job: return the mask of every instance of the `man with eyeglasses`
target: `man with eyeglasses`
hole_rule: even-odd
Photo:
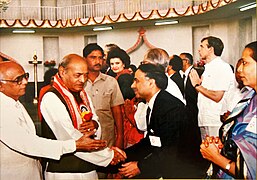
[[[32,120],[22,104],[18,101],[20,97],[25,94],[25,89],[27,85],[29,74],[24,72],[23,67],[15,62],[7,61],[3,62],[0,62],[0,168],[0,179],[29,179],[38,180],[42,179],[42,172],[40,163],[37,157],[44,157],[59,160],[63,154],[71,153],[77,150],[93,151],[97,148],[101,149],[106,146],[105,142],[100,140],[93,140],[89,137],[95,133],[93,132],[87,133],[76,141],[71,139],[69,139],[62,141],[51,140],[39,137],[36,134],[35,127]]]

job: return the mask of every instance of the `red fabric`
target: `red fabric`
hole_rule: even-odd
[[[51,87],[51,85],[47,85],[45,86],[44,86],[40,89],[38,101],[38,116],[40,121],[42,121],[42,115],[40,109],[40,104],[44,95]]]
[[[143,132],[137,129],[136,124],[134,117],[135,111],[135,98],[131,99],[133,100],[127,100],[122,108],[123,117],[124,123],[124,146],[125,148],[132,145],[137,143],[143,138],[144,134]]]
[[[129,70],[127,69],[123,69],[121,72],[117,73],[116,78],[115,76],[116,81],[118,79],[120,75],[125,74],[131,74]]]
[[[57,73],[54,78],[54,80],[53,87],[61,94],[65,101],[68,107],[69,111],[70,112],[74,127],[77,129],[78,129],[77,119],[81,119],[80,115],[78,118],[76,115],[75,111],[78,111],[81,116],[81,111],[75,99],[69,90],[65,85]],[[80,96],[83,102],[83,103],[90,111],[91,113],[91,107],[86,93],[83,88],[82,92],[81,90],[80,92]],[[73,97],[70,99],[71,95]],[[71,103],[74,102],[73,104]]]

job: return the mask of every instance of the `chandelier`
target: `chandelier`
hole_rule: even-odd
[[[8,5],[10,2],[10,0],[0,0],[0,14],[3,10],[3,12],[7,10],[8,6]]]

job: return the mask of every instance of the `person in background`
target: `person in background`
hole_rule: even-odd
[[[100,149],[105,148],[106,142],[102,140],[94,140],[89,137],[95,133],[93,132],[86,132],[84,136],[81,136],[76,139],[68,138],[64,140],[53,140],[42,138],[36,135],[36,130],[32,120],[23,105],[20,103],[19,98],[25,94],[25,90],[28,83],[29,74],[24,71],[23,67],[15,62],[9,61],[0,62],[0,137],[0,180],[9,179],[25,179],[42,180],[42,168],[38,158],[43,157],[59,160],[63,154],[68,154],[77,151],[95,151],[95,148]]]
[[[136,128],[134,118],[130,118],[134,115],[134,111],[130,110],[134,108],[135,96],[134,92],[131,86],[133,82],[133,77],[130,73],[128,69],[128,68],[130,64],[130,59],[129,55],[123,50],[121,49],[115,49],[111,51],[110,51],[107,58],[107,63],[110,64],[111,69],[116,73],[116,78],[120,87],[125,103],[122,109],[123,114],[124,126],[124,146],[125,148],[137,142],[142,138],[142,133]]]
[[[209,36],[202,39],[199,50],[199,54],[201,58],[206,61],[205,68],[201,80],[196,70],[192,69],[189,75],[191,81],[193,86],[198,92],[198,107],[199,111],[198,116],[198,125],[200,128],[201,136],[202,140],[205,139],[206,135],[213,136],[218,136],[218,130],[221,125],[220,117],[222,109],[225,104],[223,100],[227,98],[229,90],[232,86],[235,78],[231,68],[229,64],[224,61],[220,57],[223,51],[224,45],[221,39],[213,36]]]
[[[189,74],[193,68],[194,69],[196,68],[192,65],[194,64],[193,56],[189,53],[184,52],[179,55],[181,59],[181,61],[183,65],[182,69],[184,78],[184,83],[183,81],[184,87],[184,98],[186,102],[186,107],[185,105],[186,111],[185,110],[186,115],[185,128],[182,132],[184,134],[182,135],[183,143],[181,143],[182,147],[181,151],[183,151],[188,158],[189,160],[193,160],[198,161],[203,159],[200,152],[200,145],[202,141],[201,140],[200,130],[198,126],[198,110],[197,103],[198,93],[192,85],[192,83],[189,77]],[[196,69],[196,70],[200,77],[203,72],[201,69]]]
[[[43,95],[51,88],[53,82],[54,76],[58,71],[59,70],[55,68],[51,68],[45,72],[44,77],[43,87],[40,90],[38,100],[38,116],[40,121],[42,121],[42,116],[40,110],[40,104],[42,100]]]
[[[87,45],[83,50],[83,55],[88,65],[88,79],[85,86],[85,90],[89,95],[92,100],[95,110],[102,128],[102,134],[101,138],[107,141],[108,147],[115,146],[123,149],[124,145],[123,138],[124,140],[123,127],[123,119],[122,114],[121,107],[124,103],[123,97],[116,79],[103,73],[100,71],[102,66],[104,53],[102,48],[98,45],[93,43]],[[116,136],[114,135],[116,131]]]
[[[236,65],[235,74],[235,81],[236,81],[233,85],[233,86],[230,90],[229,95],[228,93],[228,98],[225,99],[225,103],[228,105],[223,108],[227,108],[222,110],[223,114],[221,116],[221,121],[224,122],[227,118],[228,116],[236,105],[244,96],[252,88],[245,86],[244,86],[243,82],[240,77],[238,69],[242,62],[243,62],[242,59],[239,59]]]
[[[257,41],[255,41],[246,45],[242,53],[242,61],[237,70],[244,85],[252,88],[252,90],[248,92],[232,111],[226,120],[220,128],[219,137],[207,137],[201,145],[201,152],[203,157],[214,163],[219,169],[217,174],[213,173],[213,178],[230,179],[256,179],[256,168],[257,160],[256,156],[257,152],[257,140],[256,123],[257,111],[256,105],[257,97],[256,93],[257,89]]]
[[[109,75],[113,77],[117,76],[116,75],[111,69],[108,63],[106,62],[107,60],[108,53],[112,50],[118,48],[118,49],[121,48],[117,45],[112,43],[108,44],[107,43],[104,47],[104,51],[103,64],[101,70],[102,73]]]
[[[163,49],[159,48],[152,48],[154,49],[149,49],[144,56],[144,60],[140,63],[142,64],[146,64],[149,63],[158,65],[162,66],[165,70],[167,72],[168,65],[170,60],[168,53]],[[166,91],[167,91],[171,94],[177,98],[185,104],[185,101],[181,92],[179,89],[179,88],[175,82],[169,78],[168,79],[168,87],[167,85]],[[166,74],[168,78],[168,74],[166,72]]]
[[[133,76],[134,76],[135,72],[136,72],[137,68],[134,64],[130,64],[128,69]]]
[[[133,82],[133,77],[130,73],[128,69],[128,68],[130,64],[130,57],[123,49],[117,48],[112,50],[108,53],[107,59],[107,63],[111,68],[112,71],[116,74],[115,78],[118,82],[123,96],[124,100],[128,99],[132,99],[135,95],[131,87],[130,87]]]
[[[41,110],[43,118],[42,125],[42,135],[46,138],[63,140],[73,138],[71,139],[76,139],[82,136],[86,132],[94,131],[95,135],[90,138],[95,138],[99,139],[101,135],[101,128],[91,100],[90,98],[84,90],[84,85],[88,77],[88,67],[84,58],[76,54],[70,54],[65,56],[59,65],[58,74],[55,75],[52,87],[44,96],[41,103]],[[63,157],[58,161],[47,160],[45,175],[45,179],[99,179],[96,172],[97,166],[106,166],[112,162],[117,163],[125,159],[125,156],[119,153],[123,151],[117,148],[111,150],[108,148],[98,151],[97,147],[95,151],[90,153],[80,152],[71,153]]]
[[[176,83],[180,90],[183,96],[184,92],[184,87],[183,78],[181,76],[180,71],[182,70],[183,66],[182,61],[180,57],[176,55],[173,55],[170,60],[169,63],[168,67],[167,68],[167,72],[170,78]]]

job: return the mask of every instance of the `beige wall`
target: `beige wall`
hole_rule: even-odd
[[[51,33],[19,34],[5,33],[0,31],[0,51],[18,60],[28,72],[33,73],[33,66],[28,64],[28,61],[32,59],[35,50],[37,53],[38,59],[44,61],[43,56],[43,37],[47,37],[51,36],[58,37],[59,41],[59,48],[56,52],[60,58],[70,53],[76,53],[82,55],[82,51],[84,47],[84,37],[88,35],[97,35],[97,43],[103,47],[106,43],[114,43],[126,50],[135,44],[137,40],[139,27],[137,28],[115,29],[109,31],[95,32],[89,31],[81,32]],[[222,57],[228,62],[234,65],[241,55],[242,48],[239,43],[244,42],[241,38],[245,37],[246,32],[239,31],[239,25],[240,17],[232,17],[234,18],[216,21],[196,22],[173,25],[144,27],[146,31],[146,36],[148,40],[152,45],[165,49],[170,54],[179,54],[181,51],[193,53],[193,37],[192,28],[198,26],[209,25],[209,29],[210,35],[217,36],[223,40],[225,47]],[[132,63],[138,65],[147,49],[147,45],[143,44],[140,48],[130,54]],[[244,28],[240,28],[246,31],[251,31],[252,36],[250,41],[256,40],[256,15],[252,15],[252,23],[245,24],[252,27]],[[43,78],[44,69],[43,65],[39,65],[38,70],[39,74],[38,78],[41,82]],[[33,81],[33,77],[32,75],[28,81]]]

